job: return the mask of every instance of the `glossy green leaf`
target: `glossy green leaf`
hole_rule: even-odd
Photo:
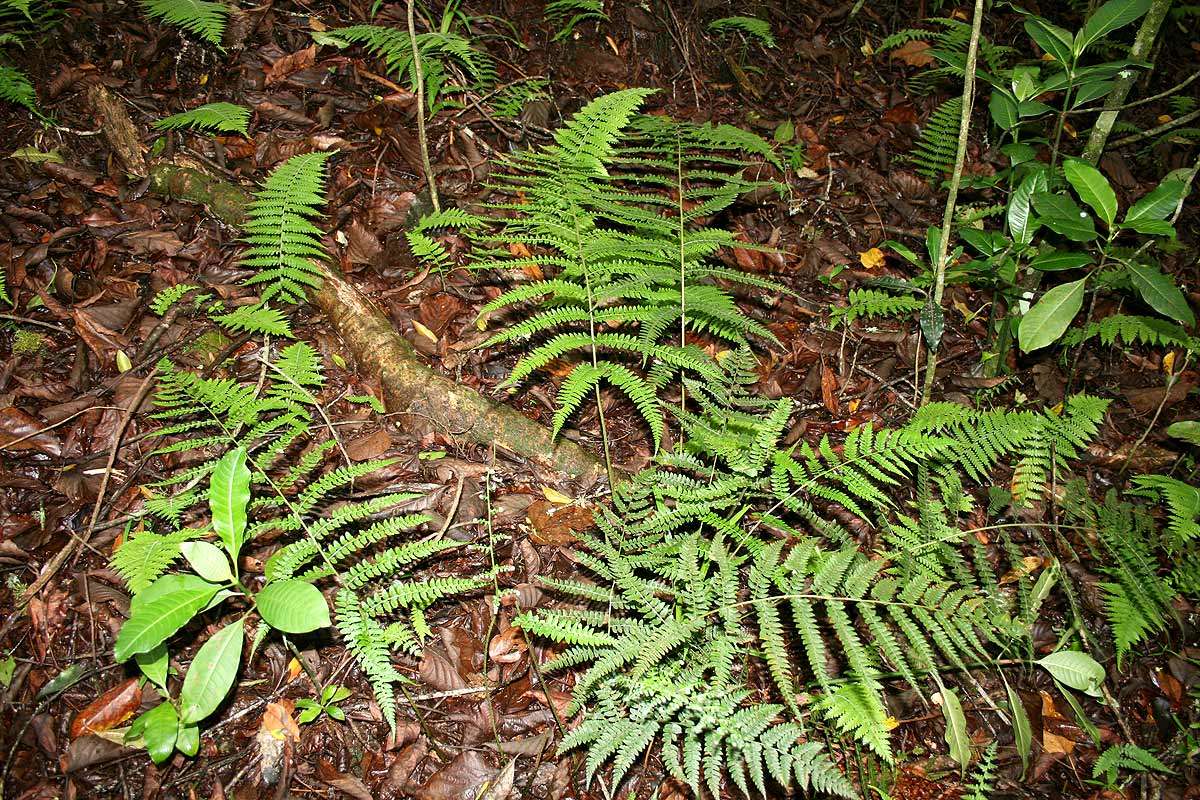
[[[942,712],[946,722],[944,736],[949,749],[949,755],[958,764],[964,773],[971,760],[970,740],[964,713],[959,700],[954,692],[947,688],[942,688],[940,692]]]
[[[1017,102],[1005,92],[998,89],[993,92],[989,102],[989,111],[992,119],[1002,130],[1009,131],[1013,130],[1019,122]]]
[[[1030,261],[1030,268],[1044,272],[1062,271],[1084,267],[1094,263],[1092,258],[1088,253],[1055,250],[1041,254]]]
[[[327,601],[319,590],[308,582],[297,579],[288,579],[268,583],[255,598],[256,605],[264,620],[275,629],[288,633],[305,633],[331,625]]]
[[[39,690],[35,699],[39,701],[47,698],[51,698],[56,696],[77,683],[87,674],[87,669],[83,663],[75,663],[65,668]]]
[[[1094,80],[1083,84],[1078,87],[1072,99],[1071,108],[1076,109],[1080,108],[1092,101],[1103,97],[1109,94],[1115,85],[1115,81],[1109,80]]]
[[[1093,696],[1100,697],[1100,689],[1105,679],[1105,669],[1090,656],[1080,651],[1064,650],[1049,655],[1035,662],[1044,668],[1057,680],[1067,686]]]
[[[186,673],[180,695],[181,720],[185,723],[196,723],[210,715],[220,704],[234,683],[240,663],[243,640],[243,626],[240,619],[223,628],[211,637],[198,651]]]
[[[197,754],[199,747],[199,730],[197,725],[193,724],[185,724],[181,721],[179,724],[176,743],[176,747],[183,755],[191,757]]]
[[[1184,181],[1167,180],[1163,182],[1132,205],[1126,213],[1124,224],[1130,226],[1136,222],[1149,220],[1162,221],[1172,215],[1189,188]]]
[[[1038,45],[1041,49],[1050,55],[1065,68],[1069,67],[1072,62],[1072,50],[1073,38],[1070,32],[1039,17],[1032,16],[1025,19],[1024,26],[1027,33]]]
[[[1185,441],[1193,445],[1200,446],[1200,421],[1193,421],[1189,420],[1176,422],[1166,428],[1165,431],[1169,436]]]
[[[1007,211],[1007,221],[1010,233],[1015,242],[1020,245],[1028,245],[1032,240],[1039,224],[1032,215],[1032,197],[1034,193],[1043,192],[1049,187],[1044,170],[1038,170],[1026,176],[1014,191],[1009,201]]]
[[[228,556],[219,548],[209,542],[201,541],[188,541],[181,544],[180,549],[186,560],[196,573],[206,580],[215,583],[228,583],[232,581],[233,577]]]
[[[167,649],[164,643],[146,652],[137,654],[133,657],[140,670],[153,685],[165,690],[169,664],[169,657]]]
[[[1052,288],[1022,317],[1018,331],[1018,338],[1021,349],[1025,352],[1031,352],[1051,344],[1059,340],[1081,308],[1085,292],[1086,278]]]
[[[238,447],[225,454],[216,465],[211,476],[208,497],[213,527],[232,559],[236,560],[241,547],[246,526],[246,508],[250,495],[249,486],[251,474],[247,466],[247,450],[243,447]]]
[[[1092,165],[1080,159],[1068,159],[1063,163],[1064,174],[1082,201],[1092,208],[1105,223],[1111,226],[1116,217],[1117,207],[1117,198],[1107,179]]]
[[[121,628],[114,646],[114,660],[122,662],[139,653],[146,653],[157,647],[189,621],[205,606],[218,590],[215,585],[201,581],[198,585],[172,591],[141,604],[135,610],[131,605],[131,617]]]
[[[1074,241],[1081,242],[1091,241],[1097,237],[1094,220],[1067,195],[1043,192],[1033,194],[1033,205],[1039,216],[1039,220],[1052,230]]]
[[[1032,726],[1022,701],[1018,692],[1006,684],[1015,747],[1022,761],[1023,766],[1022,775],[1028,769],[1032,743]]]
[[[1172,224],[1164,220],[1136,220],[1134,222],[1123,224],[1124,227],[1146,235],[1159,236],[1175,236],[1176,230]]]
[[[1099,8],[1090,16],[1074,39],[1072,49],[1075,56],[1082,55],[1090,45],[1112,32],[1140,18],[1149,10],[1151,0],[1111,0]]]
[[[1156,267],[1144,263],[1131,262],[1127,266],[1131,281],[1145,302],[1162,315],[1188,326],[1195,324],[1195,316],[1184,295],[1171,278]]]
[[[171,702],[163,702],[142,714],[132,725],[126,737],[127,742],[141,738],[154,764],[162,764],[171,756],[175,749],[178,730],[178,722],[177,711]]]

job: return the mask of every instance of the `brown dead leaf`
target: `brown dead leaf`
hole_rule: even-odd
[[[45,658],[50,646],[62,627],[66,617],[68,592],[64,590],[47,590],[43,597],[35,597],[30,600],[28,609],[34,634],[34,644],[40,658]]]
[[[910,66],[917,67],[923,67],[928,66],[934,62],[934,58],[929,53],[931,43],[921,40],[912,40],[897,48],[890,51],[890,59],[897,59]]]
[[[526,646],[521,629],[511,626],[503,632],[494,636],[488,646],[489,659],[498,663],[515,663],[519,661]]]
[[[365,226],[356,220],[351,222],[346,232],[347,238],[346,258],[353,264],[365,264],[375,266],[381,266],[383,249],[378,237]]]
[[[438,336],[442,335],[450,324],[465,309],[462,301],[450,294],[441,292],[428,295],[422,299],[418,312],[418,317],[423,324]]]
[[[35,417],[17,408],[9,406],[0,410],[0,451],[26,451],[31,450],[55,457],[62,455],[62,446],[60,440],[53,432],[44,430],[47,426]]]
[[[286,760],[292,745],[299,737],[299,729],[291,714],[295,705],[289,698],[284,700],[270,703],[264,712],[259,728],[256,732],[254,740],[258,750],[259,773],[264,784],[268,786],[274,785],[279,779],[286,765]]]
[[[430,648],[424,649],[419,668],[419,676],[423,682],[440,691],[451,691],[468,687],[467,682],[446,657]]]
[[[527,510],[527,519],[533,530],[530,538],[537,544],[561,546],[576,542],[576,533],[589,529],[593,523],[593,510],[575,504],[557,505],[547,500],[539,499],[532,503]]]
[[[374,796],[362,781],[355,776],[340,772],[327,759],[319,759],[317,774],[322,781],[356,800],[374,800]]]
[[[828,366],[824,360],[821,360],[821,383],[822,401],[825,407],[831,414],[836,415],[839,413],[839,405],[836,393],[838,387],[837,378],[833,372]]]
[[[265,69],[266,74],[265,85],[271,86],[285,79],[289,76],[301,70],[309,68],[315,64],[316,44],[279,58]]]
[[[497,770],[490,766],[479,752],[468,750],[460,753],[446,766],[432,775],[428,782],[413,795],[423,800],[459,800],[478,796],[480,788],[497,774]]]
[[[386,429],[380,428],[371,433],[361,435],[354,438],[346,443],[346,452],[351,460],[357,462],[366,461],[377,458],[391,447],[391,437]]]
[[[130,719],[140,706],[142,695],[140,683],[137,678],[130,678],[106,691],[74,716],[70,729],[70,737],[74,739],[85,734],[107,731]]]
[[[294,704],[289,698],[284,700],[270,703],[264,711],[260,725],[260,729],[275,739],[280,740],[288,739],[299,740],[300,730],[292,715]]]

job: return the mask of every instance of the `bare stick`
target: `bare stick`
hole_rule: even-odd
[[[415,25],[414,0],[407,0],[407,23],[412,52],[415,89],[417,110],[418,137],[425,174],[432,205],[435,211],[440,211],[439,199],[430,158],[425,120],[425,81],[416,34]]]

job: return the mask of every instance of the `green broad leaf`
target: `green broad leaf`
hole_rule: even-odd
[[[1008,698],[1014,738],[1014,744],[1023,764],[1022,776],[1028,769],[1032,742],[1032,727],[1023,703],[1018,692],[1006,684]]]
[[[218,586],[201,581],[199,585],[166,593],[134,609],[131,603],[131,617],[121,628],[114,646],[114,660],[122,662],[139,653],[149,652],[161,644],[193,618],[204,607],[215,594]]]
[[[1011,90],[1018,103],[1030,100],[1042,93],[1038,79],[1038,68],[1034,66],[1016,66],[1012,71]]]
[[[1123,224],[1132,228],[1136,222],[1148,221],[1164,221],[1173,214],[1188,190],[1187,182],[1176,180],[1165,180],[1131,206],[1128,210]]]
[[[82,663],[78,662],[67,667],[46,684],[37,694],[35,699],[39,701],[57,696],[83,679],[87,671]]]
[[[1042,169],[1027,175],[1014,191],[1009,201],[1007,211],[1007,221],[1010,233],[1015,242],[1020,245],[1027,245],[1031,242],[1039,224],[1032,214],[1032,196],[1036,193],[1045,192],[1048,187],[1046,174]]]
[[[1185,441],[1193,445],[1200,446],[1200,421],[1179,421],[1167,427],[1165,431],[1169,436]]]
[[[1055,287],[1046,292],[1042,297],[1021,319],[1018,330],[1018,338],[1021,350],[1025,352],[1031,352],[1054,343],[1060,339],[1082,306],[1087,278],[1079,280]]]
[[[945,740],[949,748],[949,754],[954,761],[959,764],[963,775],[971,760],[970,740],[964,713],[959,700],[953,691],[943,687],[939,693],[942,701],[941,706],[943,715],[946,721]]]
[[[1010,159],[1010,166],[1014,166],[1031,161],[1036,158],[1037,152],[1035,148],[1025,143],[1010,143],[1001,147],[1001,152]]]
[[[185,724],[181,721],[179,724],[176,743],[176,747],[183,755],[191,757],[197,754],[199,747],[199,730],[197,725],[193,724]]]
[[[240,664],[243,639],[243,625],[240,619],[227,625],[211,637],[198,651],[185,676],[180,695],[181,721],[186,724],[195,724],[208,716],[218,707],[233,685]]]
[[[251,474],[247,466],[247,450],[243,447],[238,447],[225,454],[216,465],[210,479],[209,500],[213,527],[232,559],[236,560],[242,544],[247,521],[246,508],[250,495],[249,486]]]
[[[186,559],[195,572],[207,581],[215,583],[228,583],[233,581],[233,577],[228,556],[219,548],[209,542],[201,541],[188,541],[181,544],[180,549]]]
[[[1071,109],[1079,109],[1092,101],[1103,97],[1109,94],[1115,86],[1115,81],[1109,80],[1093,80],[1078,86],[1071,103]]]
[[[1093,263],[1092,257],[1087,253],[1054,250],[1040,255],[1030,261],[1029,267],[1038,271],[1047,272],[1063,271],[1085,267]]]
[[[930,350],[936,351],[943,335],[945,327],[944,314],[940,305],[935,302],[931,294],[920,312],[919,326]]]
[[[989,111],[992,119],[1002,130],[1011,131],[1019,124],[1018,105],[1016,101],[1005,92],[998,89],[993,92],[989,102]]]
[[[1056,194],[1040,191],[1032,196],[1033,205],[1039,216],[1040,221],[1055,232],[1077,242],[1087,242],[1095,239],[1098,235],[1092,217],[1085,212],[1069,197],[1063,194]]]
[[[926,242],[927,255],[929,260],[928,263],[936,270],[938,266],[938,260],[941,241],[941,228],[936,226],[927,227]]]
[[[162,764],[171,756],[175,749],[178,731],[178,716],[174,705],[170,702],[163,702],[142,714],[131,726],[126,735],[126,742],[131,743],[140,737],[154,764]]]
[[[1138,19],[1150,9],[1151,0],[1110,0],[1095,11],[1087,20],[1072,42],[1072,52],[1077,57],[1083,54],[1091,44]]]
[[[1070,32],[1040,17],[1030,16],[1024,21],[1024,28],[1027,33],[1043,51],[1051,55],[1061,65],[1066,68],[1072,64],[1072,52],[1073,38]]]
[[[137,654],[133,657],[140,670],[151,683],[161,689],[165,690],[168,673],[169,661],[168,651],[164,643],[146,652]]]
[[[1049,672],[1054,679],[1069,687],[1083,692],[1091,696],[1098,697],[1106,676],[1103,667],[1090,656],[1080,651],[1062,650],[1051,654],[1034,662]]]
[[[137,615],[141,607],[168,594],[179,591],[195,589],[210,588],[215,591],[218,587],[195,574],[187,573],[172,573],[160,577],[141,591],[134,595],[130,604],[130,616]]]
[[[262,618],[272,627],[286,633],[305,633],[331,625],[327,601],[318,588],[307,582],[297,579],[287,579],[268,583],[256,596],[255,601]]]
[[[1186,326],[1195,324],[1195,315],[1182,292],[1170,277],[1154,266],[1131,261],[1127,266],[1131,281],[1145,302],[1157,312]]]
[[[1176,233],[1176,229],[1170,222],[1163,220],[1137,220],[1130,223],[1123,223],[1121,226],[1146,235],[1175,237]]]
[[[775,142],[783,144],[792,142],[795,137],[795,125],[789,120],[785,120],[778,125],[775,129],[773,136]]]
[[[16,660],[14,654],[10,653],[0,660],[0,687],[7,689],[10,685],[16,668]]]
[[[1063,164],[1064,174],[1082,201],[1092,208],[1107,225],[1111,226],[1115,220],[1117,209],[1117,198],[1110,184],[1100,171],[1085,161],[1078,159],[1068,159]]]

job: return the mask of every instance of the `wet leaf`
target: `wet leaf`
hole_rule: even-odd
[[[47,425],[24,411],[12,406],[0,409],[0,452],[35,451],[54,457],[62,456],[62,445],[57,436],[51,431],[46,431]]]
[[[142,693],[140,682],[137,678],[131,678],[110,688],[75,715],[70,728],[70,737],[73,739],[85,734],[102,732],[116,727],[132,717],[141,703]]]
[[[181,720],[185,723],[196,723],[208,717],[220,704],[234,683],[241,660],[241,652],[244,636],[242,623],[240,619],[225,626],[201,646],[185,676],[180,695]]]

